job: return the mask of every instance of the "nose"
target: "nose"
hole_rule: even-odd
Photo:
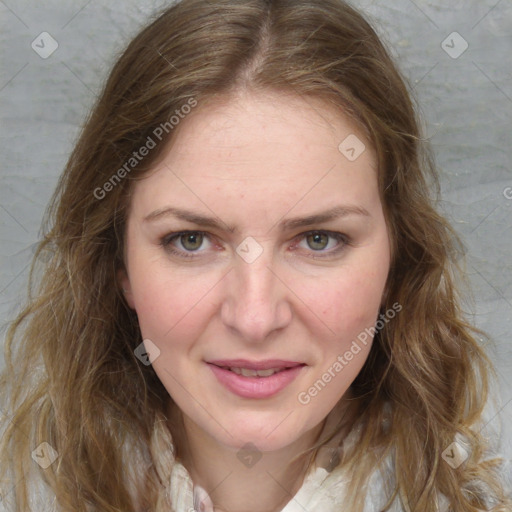
[[[224,294],[221,310],[222,321],[229,329],[243,339],[249,342],[261,342],[268,338],[273,332],[284,328],[291,323],[292,315],[291,292],[286,286],[283,279],[273,267],[270,251],[264,251],[262,255],[250,264],[238,257],[231,272],[226,276]]]

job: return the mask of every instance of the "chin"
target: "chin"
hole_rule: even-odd
[[[233,436],[223,435],[223,442],[233,448],[237,450],[250,443],[256,446],[260,451],[265,452],[277,451],[295,442],[302,434],[302,432],[297,431],[295,425],[293,431],[290,428],[290,424],[280,418],[280,421],[271,421],[259,422],[255,421],[252,425],[247,425],[246,428],[242,428],[238,425],[236,430],[229,431]]]
[[[227,439],[228,445],[238,453],[239,451],[255,449],[260,452],[274,452],[284,448],[294,441],[296,439],[288,435],[280,436],[273,439],[270,439],[260,432],[256,432],[252,433],[251,432],[235,434],[232,438]]]

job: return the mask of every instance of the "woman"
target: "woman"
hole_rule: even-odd
[[[36,293],[8,332],[3,386],[12,413],[2,439],[2,468],[10,467],[15,511],[36,509],[27,496],[37,481],[45,481],[44,502],[56,510],[147,511],[233,510],[247,512],[313,510],[499,511],[511,509],[481,430],[490,363],[475,338],[477,332],[462,317],[454,284],[456,273],[455,234],[434,208],[429,189],[437,183],[435,169],[423,143],[406,85],[374,31],[358,12],[338,0],[289,1],[281,0],[182,0],[142,31],[118,60],[70,158],[51,205],[48,232],[36,256],[47,263]]]

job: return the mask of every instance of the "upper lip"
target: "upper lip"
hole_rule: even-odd
[[[271,359],[259,361],[252,361],[244,359],[231,359],[229,360],[220,360],[206,361],[209,363],[220,367],[241,368],[255,370],[264,370],[276,368],[290,368],[303,365],[306,363],[277,359]]]

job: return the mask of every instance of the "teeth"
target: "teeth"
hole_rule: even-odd
[[[230,368],[225,367],[225,369],[228,369],[236,374],[241,375],[247,377],[267,377],[272,375],[282,370],[281,368],[275,368],[263,370],[255,370],[242,368],[228,367]]]

